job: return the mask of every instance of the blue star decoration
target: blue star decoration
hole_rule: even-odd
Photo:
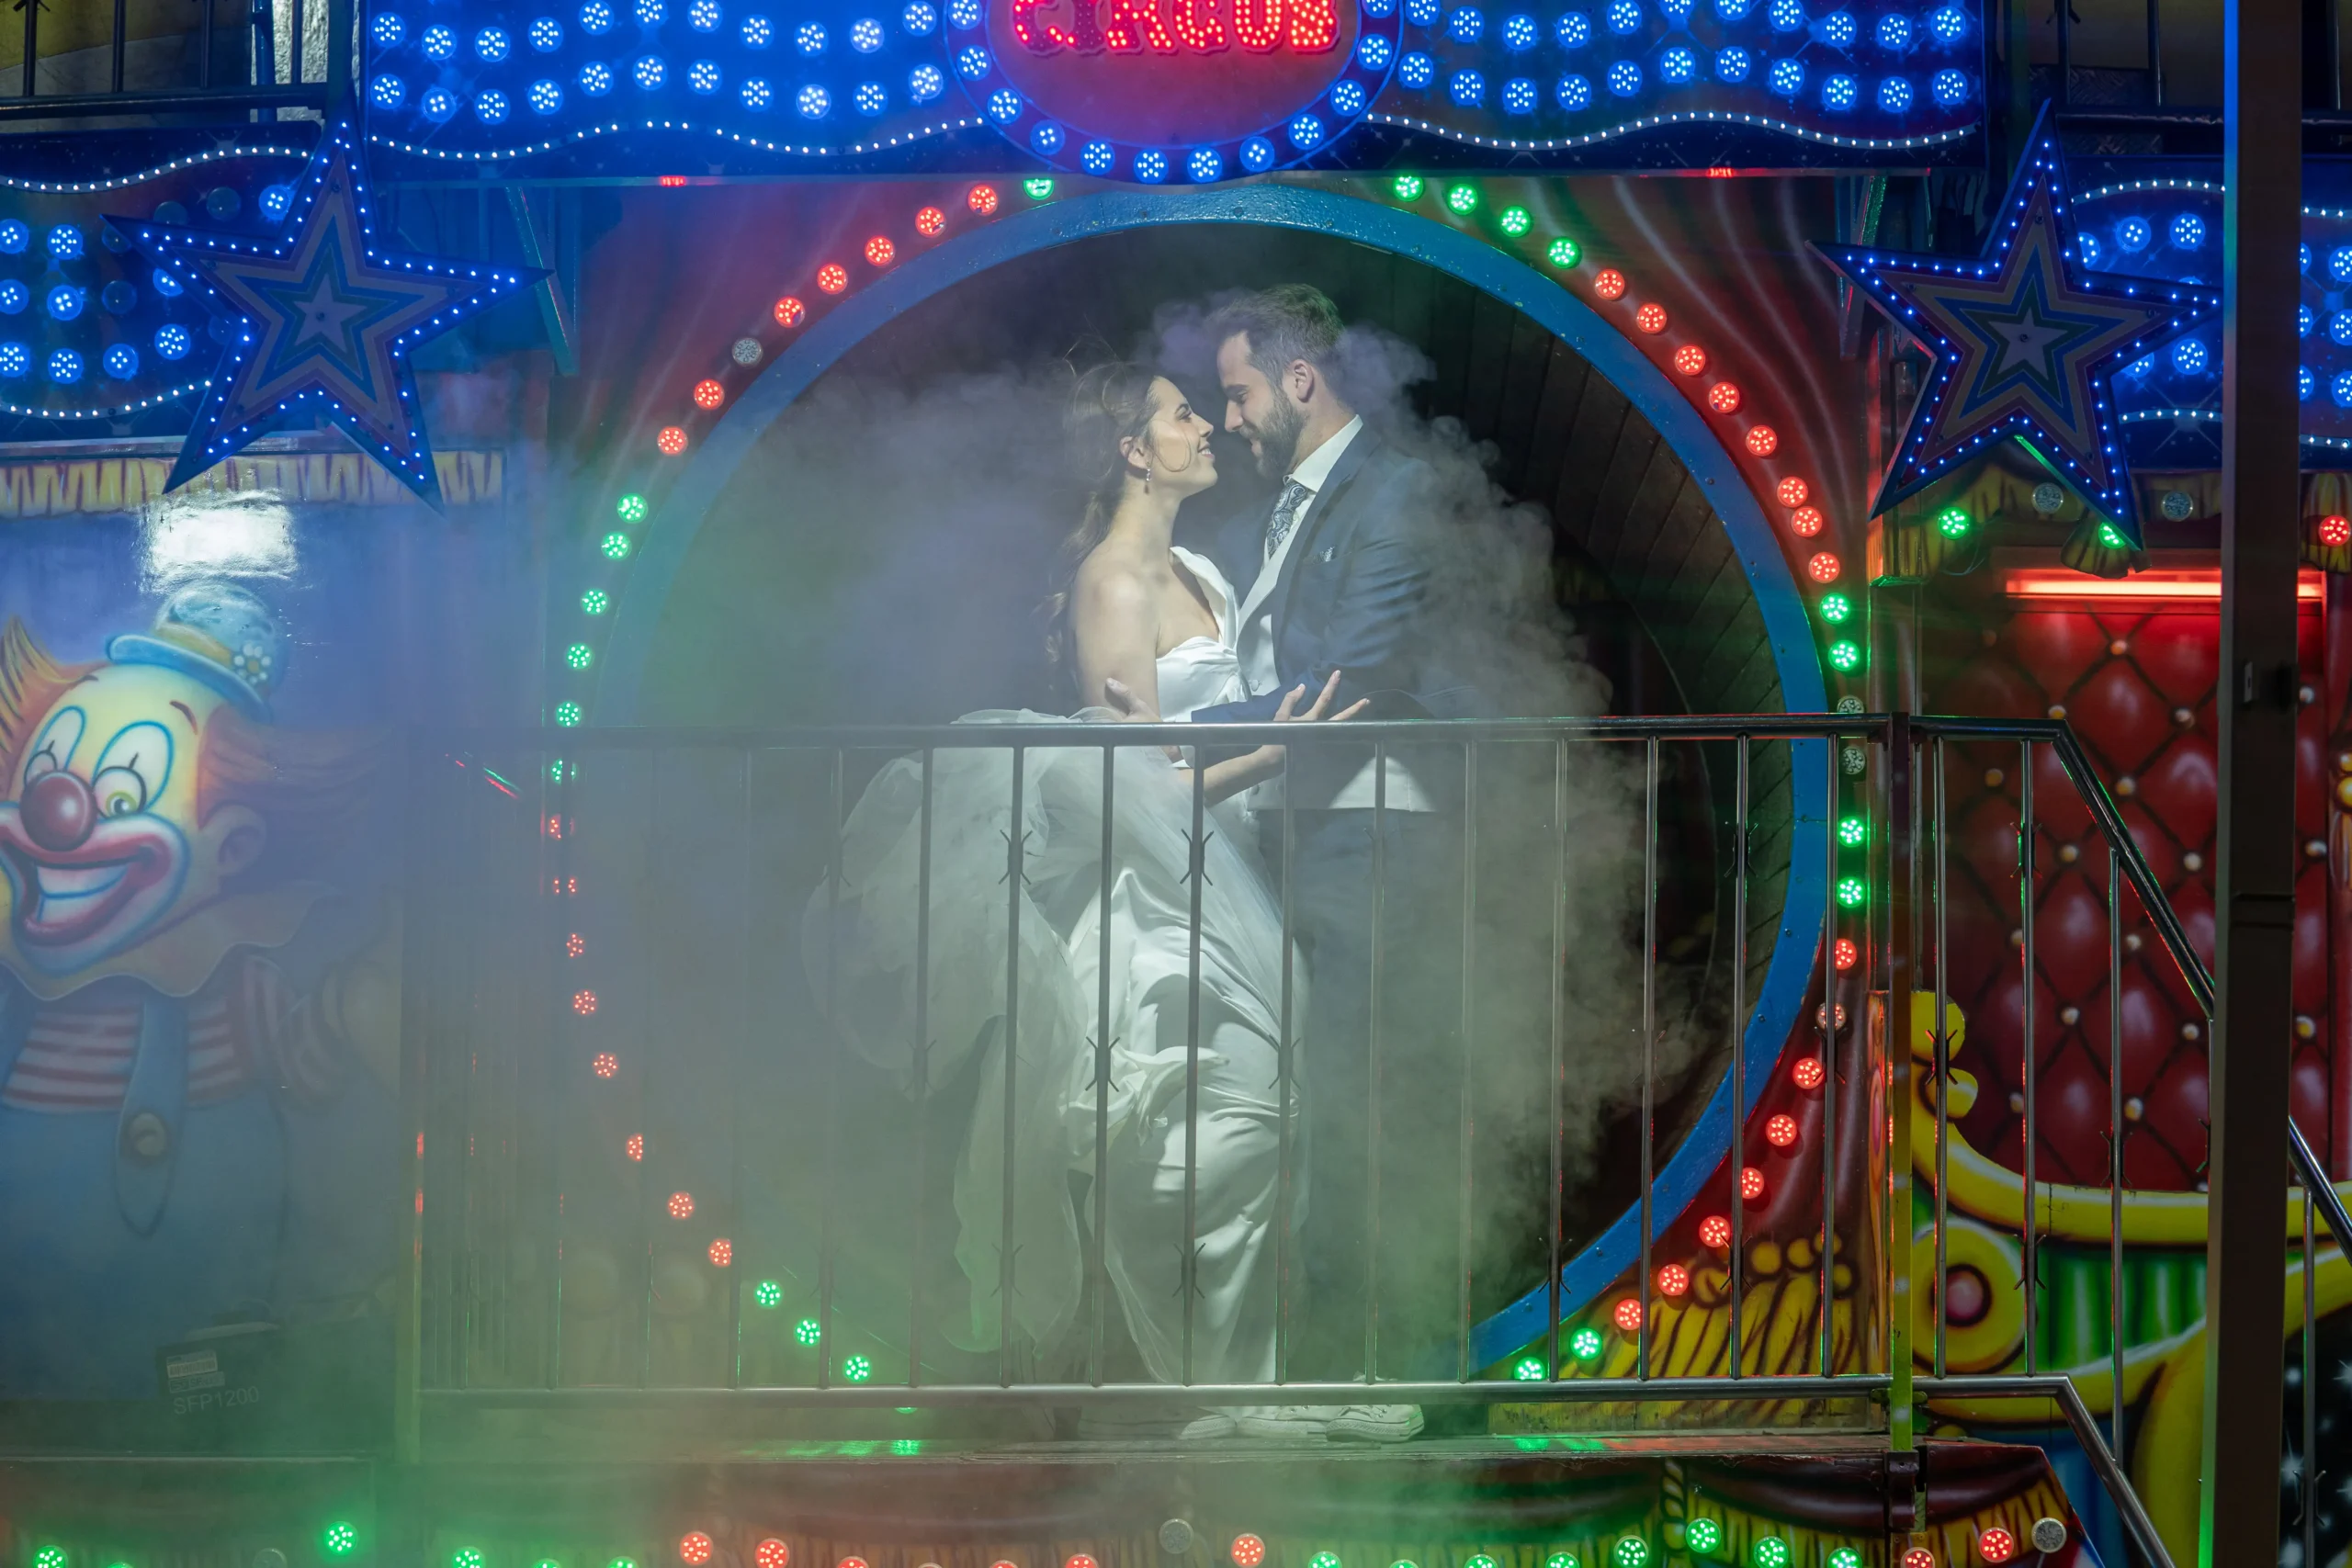
[[[117,218],[113,227],[231,323],[228,344],[166,485],[175,489],[283,423],[322,414],[436,510],[441,497],[409,360],[413,349],[544,275],[382,249],[375,243],[373,202],[353,114],[347,106],[332,119],[293,189],[278,235],[242,236]]]
[[[1871,510],[1873,516],[1940,479],[2002,439],[2014,436],[2081,491],[2136,548],[2142,544],[2137,500],[2120,432],[2111,380],[2120,370],[2194,327],[2220,309],[2219,291],[2175,281],[2087,274],[2077,240],[2058,141],[2046,107],[2021,158],[1983,254],[1973,259],[1818,245],[1815,249],[1917,341],[1936,361]]]

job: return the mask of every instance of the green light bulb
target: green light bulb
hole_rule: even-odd
[[[585,643],[574,643],[566,649],[566,663],[573,670],[584,670],[592,664],[594,656],[591,647]]]
[[[1547,258],[1554,266],[1565,269],[1576,266],[1580,262],[1580,248],[1574,240],[1562,235],[1552,241],[1547,251]]]
[[[649,508],[647,500],[642,494],[629,493],[619,497],[616,505],[616,513],[623,523],[632,525],[643,521],[647,515]]]
[[[1605,1348],[1605,1339],[1599,1330],[1589,1325],[1578,1329],[1570,1337],[1569,1345],[1571,1354],[1580,1361],[1590,1362],[1598,1359]]]
[[[1712,1556],[1721,1550],[1724,1540],[1724,1529],[1720,1522],[1711,1517],[1702,1517],[1689,1520],[1685,1528],[1685,1540],[1689,1550],[1697,1554]]]
[[[1776,1536],[1764,1536],[1755,1540],[1750,1546],[1749,1560],[1754,1568],[1789,1568],[1793,1559],[1792,1548],[1786,1540]]]
[[[32,1558],[33,1568],[67,1568],[69,1558],[64,1549],[55,1545],[48,1545],[40,1549]]]
[[[1327,1550],[1322,1550],[1313,1553],[1308,1562],[1308,1568],[1342,1568],[1341,1559],[1336,1552]]]
[[[1530,1356],[1520,1359],[1513,1368],[1514,1379],[1526,1382],[1543,1381],[1545,1377],[1545,1366],[1541,1357]]]
[[[638,1568],[636,1562],[632,1559],[623,1556],[612,1560],[606,1568]]]
[[[1823,595],[1818,604],[1818,609],[1824,620],[1833,625],[1843,624],[1852,614],[1851,601],[1843,593],[1832,592]]]
[[[1841,639],[1832,643],[1827,650],[1827,658],[1833,668],[1842,672],[1851,672],[1859,669],[1862,662],[1861,649],[1858,644],[1850,640]]]
[[[568,701],[558,705],[554,715],[557,725],[560,727],[575,727],[581,723],[585,714],[580,703]]]
[[[1424,192],[1425,185],[1421,177],[1412,174],[1401,174],[1395,178],[1393,188],[1396,198],[1402,201],[1410,202],[1418,200]]]
[[[1620,1539],[1611,1548],[1611,1561],[1613,1568],[1645,1568],[1651,1555],[1649,1544],[1644,1537],[1630,1535]]]
[[[1841,1546],[1832,1551],[1825,1561],[1825,1568],[1865,1568],[1864,1559],[1858,1550],[1849,1546]]]
[[[1532,217],[1524,207],[1513,206],[1504,209],[1498,217],[1498,226],[1506,235],[1516,238],[1524,235],[1532,226]]]
[[[607,610],[610,603],[608,595],[603,591],[591,589],[582,593],[582,607],[584,613],[593,615],[600,615]]]
[[[1963,508],[1953,506],[1946,509],[1939,514],[1936,520],[1939,530],[1945,537],[1956,540],[1965,537],[1973,526],[1973,520]]]
[[[757,1305],[764,1309],[773,1309],[780,1304],[782,1297],[780,1282],[771,1280],[763,1280],[757,1284],[754,1291],[754,1299]]]
[[[613,532],[605,536],[601,542],[600,549],[606,558],[616,560],[625,559],[630,552],[630,542],[626,533]]]
[[[1867,895],[1866,884],[1863,878],[1857,876],[1848,876],[1839,879],[1836,886],[1836,897],[1841,906],[1849,908],[1860,907],[1864,902]]]
[[[2103,547],[2113,549],[2120,549],[2128,547],[2126,540],[2112,525],[2102,522],[2098,529],[2098,540]]]
[[[1550,1554],[1545,1561],[1545,1568],[1581,1568],[1580,1560],[1572,1552],[1562,1551]]]
[[[903,1456],[914,1456],[920,1454],[922,1446],[921,1440],[913,1438],[899,1438],[892,1441],[891,1447],[893,1454]]]
[[[1056,184],[1050,177],[1032,176],[1023,180],[1023,191],[1032,201],[1043,201],[1052,197]]]
[[[486,1558],[479,1549],[468,1547],[459,1549],[451,1555],[451,1568],[485,1568]]]
[[[1867,835],[1866,821],[1860,816],[1847,816],[1838,821],[1837,831],[1840,843],[1848,847],[1858,847],[1865,842]]]
[[[550,761],[548,770],[550,782],[559,784],[563,783],[569,777],[576,777],[576,772],[572,771],[564,760],[557,759]]]
[[[535,1564],[535,1568],[563,1568],[560,1560],[551,1558],[542,1558]]]
[[[1464,1568],[1498,1568],[1496,1559],[1487,1553],[1480,1552],[1473,1555],[1464,1561]]]
[[[1398,1560],[1391,1564],[1389,1568],[1418,1568],[1418,1564],[1413,1563],[1410,1560]]]
[[[849,1382],[862,1382],[870,1379],[874,1368],[869,1359],[862,1355],[854,1354],[844,1359],[842,1365],[842,1373]]]
[[[356,1531],[353,1525],[345,1521],[334,1521],[326,1526],[322,1534],[322,1546],[325,1552],[334,1556],[347,1555],[356,1549],[357,1541]]]
[[[822,1329],[820,1321],[814,1318],[804,1318],[795,1325],[795,1337],[801,1346],[812,1348],[820,1344],[822,1337]]]
[[[1447,189],[1445,196],[1446,206],[1457,215],[1466,215],[1475,210],[1478,203],[1478,193],[1475,186],[1467,183],[1457,183]]]

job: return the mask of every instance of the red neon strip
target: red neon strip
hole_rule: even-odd
[[[2218,603],[2222,594],[2219,570],[2159,570],[2143,572],[2124,580],[2104,580],[2067,571],[2014,570],[2005,575],[2004,592],[2014,598],[2061,600],[2122,600]],[[2321,575],[2317,571],[2306,570],[2298,573],[2298,599],[2314,603],[2324,597]]]

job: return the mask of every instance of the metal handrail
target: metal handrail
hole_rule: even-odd
[[[2067,1423],[2112,1501],[2133,1544],[2155,1568],[2174,1568],[2173,1558],[2113,1452],[2109,1448],[2070,1377],[2063,1374],[1994,1375],[1921,1377],[1916,1383],[1923,1396],[1959,1399],[2013,1398],[2046,1398],[2058,1404]]]

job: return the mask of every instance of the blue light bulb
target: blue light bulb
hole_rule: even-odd
[[[804,56],[814,57],[822,53],[827,47],[828,39],[827,30],[821,23],[808,21],[800,25],[795,32],[795,48]]]
[[[84,253],[84,243],[79,229],[69,223],[60,223],[50,228],[46,239],[47,252],[53,260],[63,261],[78,258]]]
[[[1613,35],[1625,36],[1637,32],[1642,26],[1642,14],[1636,0],[1612,0],[1607,14],[1608,24]]]
[[[2181,375],[2191,376],[2201,374],[2207,367],[2210,354],[2203,342],[2194,337],[2179,339],[2171,348],[2170,358],[2174,370]]]
[[[1483,36],[1485,26],[1483,12],[1476,6],[1464,6],[1455,8],[1447,18],[1447,34],[1456,42],[1467,44],[1476,43]]]
[[[456,34],[449,26],[436,24],[427,28],[422,36],[421,48],[427,58],[438,62],[446,61],[453,56],[457,47]]]
[[[370,102],[377,107],[387,109],[397,109],[405,98],[405,84],[400,76],[388,73],[379,73],[371,79],[368,89]]]
[[[1090,175],[1108,175],[1115,164],[1115,150],[1112,143],[1096,139],[1085,144],[1080,152],[1081,167]]]
[[[1832,12],[1822,17],[1817,29],[1822,39],[1831,47],[1841,50],[1851,49],[1859,35],[1858,22],[1850,13],[1839,10]]]
[[[140,358],[137,349],[129,344],[119,342],[107,347],[102,357],[102,367],[110,378],[119,380],[128,380],[137,376]]]
[[[1133,170],[1136,179],[1142,183],[1156,184],[1164,180],[1168,172],[1166,156],[1157,150],[1148,149],[1137,152],[1134,160]]]
[[[1968,102],[1972,95],[1971,82],[1965,73],[1955,68],[1946,67],[1936,72],[1930,80],[1930,89],[1935,101],[1940,107],[1957,107]]]
[[[2314,329],[2316,322],[2315,314],[2311,306],[2307,304],[2299,304],[2297,313],[2298,337],[2307,339]]]
[[[1030,135],[1031,145],[1042,156],[1051,157],[1059,152],[1066,140],[1065,129],[1053,121],[1041,119],[1033,126]]]
[[[1008,124],[1019,118],[1023,107],[1020,94],[1010,88],[1000,88],[989,95],[986,104],[988,113],[1001,124]]]
[[[802,87],[797,96],[796,105],[798,114],[811,120],[823,118],[830,110],[830,96],[822,85],[810,84]]]
[[[1668,49],[1660,55],[1657,68],[1660,79],[1669,85],[1679,85],[1688,84],[1696,75],[1696,56],[1690,49],[1678,45]]]
[[[1585,75],[1571,73],[1561,75],[1555,83],[1554,92],[1555,101],[1565,111],[1577,112],[1589,107],[1593,99],[1593,86]]]
[[[659,28],[666,18],[666,0],[635,0],[634,12],[636,19],[639,26],[648,28]]]
[[[851,26],[849,39],[853,50],[860,53],[871,53],[879,50],[885,42],[886,33],[882,24],[875,18],[867,17],[856,20]]]
[[[495,125],[503,123],[508,118],[509,105],[504,94],[495,89],[485,89],[477,95],[474,101],[474,114],[484,125]]]
[[[929,0],[910,0],[900,13],[900,25],[909,35],[914,37],[927,37],[936,30],[939,20],[938,10]]]
[[[45,299],[45,309],[51,318],[62,321],[74,320],[82,314],[85,304],[85,296],[83,290],[70,284],[60,284],[48,290]]]
[[[632,76],[639,89],[646,91],[655,91],[663,86],[667,80],[666,62],[662,55],[649,51],[639,56],[632,65]]]
[[[951,26],[959,30],[971,30],[981,26],[986,15],[984,0],[948,0],[946,14]]]
[[[2333,379],[2330,389],[2332,400],[2339,407],[2352,409],[2352,371],[2346,371],[2337,374]]]
[[[407,29],[405,18],[396,12],[379,11],[370,21],[369,35],[371,41],[379,48],[389,49],[396,47],[404,40]]]
[[[2085,268],[2095,268],[2100,265],[2105,252],[2097,236],[2087,231],[2078,233],[2078,254]]]
[[[1351,117],[1362,113],[1368,104],[1368,94],[1360,84],[1352,80],[1343,79],[1333,86],[1330,92],[1330,100],[1334,109],[1343,115]]]
[[[2298,368],[2298,401],[2309,401],[2315,390],[2316,378],[2312,370],[2308,365],[2301,365]]]
[[[28,374],[30,364],[30,355],[25,344],[19,342],[0,342],[0,378],[13,379],[21,378]]]
[[[1969,24],[1967,13],[1956,6],[1948,4],[1939,6],[1928,15],[1928,23],[1930,33],[1937,42],[1947,45],[1956,43],[1967,34]]]
[[[706,60],[697,60],[689,64],[687,79],[690,91],[699,96],[716,95],[722,84],[722,72],[716,62]]]
[[[1201,147],[1193,150],[1187,159],[1187,173],[1195,183],[1211,183],[1221,177],[1223,171],[1222,156],[1215,147]]]
[[[746,49],[756,51],[766,50],[774,40],[774,27],[771,19],[767,15],[755,13],[742,17],[739,24],[738,32],[740,40]]]
[[[741,82],[738,90],[739,100],[747,110],[756,113],[765,112],[773,104],[773,90],[771,85],[764,77],[752,77]]]
[[[1782,33],[1795,32],[1806,25],[1806,14],[1802,0],[1769,0],[1768,19],[1773,30]]]
[[[1442,0],[1404,0],[1404,16],[1407,22],[1419,27],[1430,27],[1437,23],[1442,14]]]
[[[21,220],[12,219],[0,220],[0,254],[21,254],[28,248],[31,236],[30,227]]]
[[[50,381],[59,385],[73,385],[82,378],[84,365],[82,355],[71,348],[59,348],[50,355],[47,364],[47,372]]]
[[[610,92],[615,84],[614,74],[609,66],[601,62],[589,62],[582,65],[577,75],[577,82],[582,93],[591,97],[603,96]]]
[[[481,28],[475,36],[473,48],[477,57],[487,63],[497,63],[505,60],[511,51],[511,39],[503,28],[493,26]]]
[[[2191,212],[2183,212],[2174,217],[2168,231],[2171,243],[2177,249],[2191,251],[2200,248],[2205,239],[2206,227],[2200,217]]]
[[[1467,108],[1476,107],[1483,101],[1485,91],[1484,77],[1476,70],[1462,70],[1453,73],[1448,82],[1448,96],[1457,107]]]
[[[535,51],[542,53],[553,52],[561,46],[564,30],[561,23],[551,16],[542,16],[533,19],[527,29],[526,37],[531,47]]]
[[[1399,60],[1396,77],[1403,86],[1414,90],[1427,89],[1434,78],[1435,63],[1432,58],[1425,52],[1416,51],[1408,52]]]
[[[1713,73],[1718,80],[1727,84],[1737,84],[1746,80],[1751,70],[1752,59],[1746,48],[1735,45],[1717,50],[1713,63]]]
[[[155,268],[151,276],[151,285],[161,297],[178,298],[184,291],[184,287],[177,277],[165,268]]]
[[[1502,90],[1501,100],[1504,110],[1508,115],[1521,116],[1534,113],[1540,100],[1540,93],[1534,80],[1524,77],[1514,77],[1507,82]]]
[[[1295,148],[1301,152],[1306,152],[1319,144],[1324,139],[1324,128],[1319,118],[1312,114],[1303,113],[1294,117],[1286,125],[1285,133]]]
[[[12,278],[0,281],[0,314],[13,315],[20,313],[28,307],[31,296],[29,288],[21,281]]]
[[[427,90],[421,101],[420,107],[425,117],[435,123],[444,123],[455,115],[459,105],[457,96],[448,90],[437,85]]]
[[[1272,167],[1278,155],[1273,144],[1263,136],[1251,136],[1244,141],[1240,149],[1240,159],[1245,169],[1252,173],[1261,173]]]
[[[1912,40],[1912,23],[1909,16],[1900,13],[1888,13],[1879,17],[1874,31],[1876,41],[1882,49],[1894,52],[1907,51]]]
[[[553,115],[560,109],[563,96],[561,86],[551,79],[542,78],[532,82],[527,90],[527,100],[534,112],[543,116]]]
[[[1555,23],[1554,31],[1555,39],[1562,48],[1569,50],[1581,49],[1589,42],[1592,35],[1590,18],[1583,11],[1568,11],[1560,15]]]
[[[614,24],[614,13],[605,0],[584,0],[576,16],[582,29],[593,36],[600,36],[609,31]]]
[[[1385,71],[1393,56],[1393,47],[1390,40],[1383,34],[1365,34],[1360,39],[1356,48],[1356,60],[1365,70],[1376,73]]]
[[[976,44],[965,47],[956,53],[956,62],[958,73],[967,80],[977,80],[987,75],[992,65],[992,60],[987,49]]]
[[[908,75],[908,88],[910,98],[918,103],[928,102],[939,96],[944,89],[944,75],[934,65],[925,64],[914,68]]]
[[[1822,100],[1825,107],[1834,111],[1845,111],[1852,108],[1858,97],[1858,84],[1853,76],[1842,73],[1833,74],[1823,81]]]
[[[2326,329],[2329,339],[2340,346],[2352,346],[2352,310],[2336,310],[2328,317]]]
[[[1914,89],[1908,78],[1897,76],[1882,79],[1876,93],[1878,106],[1882,111],[1892,114],[1900,114],[1907,112],[1914,99]]]
[[[1542,31],[1534,17],[1524,13],[1516,13],[1505,18],[1500,33],[1506,49],[1514,53],[1523,53],[1534,48],[1541,40]]]
[[[2330,278],[2339,284],[2352,282],[2352,245],[2335,247],[2329,254],[2327,260],[2327,268]]]
[[[1639,65],[1632,61],[1620,60],[1611,63],[1607,73],[1607,82],[1611,93],[1621,97],[1631,97],[1641,90],[1643,84],[1643,73]]]
[[[2116,224],[2114,231],[2116,240],[2120,247],[2128,254],[2136,254],[2145,249],[2153,239],[2153,230],[2145,219],[2138,216],[2128,216]]]
[[[687,9],[688,25],[693,30],[705,33],[715,33],[723,24],[724,14],[719,0],[691,0]]]
[[[176,323],[166,323],[156,330],[152,340],[155,352],[166,361],[175,361],[186,356],[193,346],[193,338],[186,328]]]

